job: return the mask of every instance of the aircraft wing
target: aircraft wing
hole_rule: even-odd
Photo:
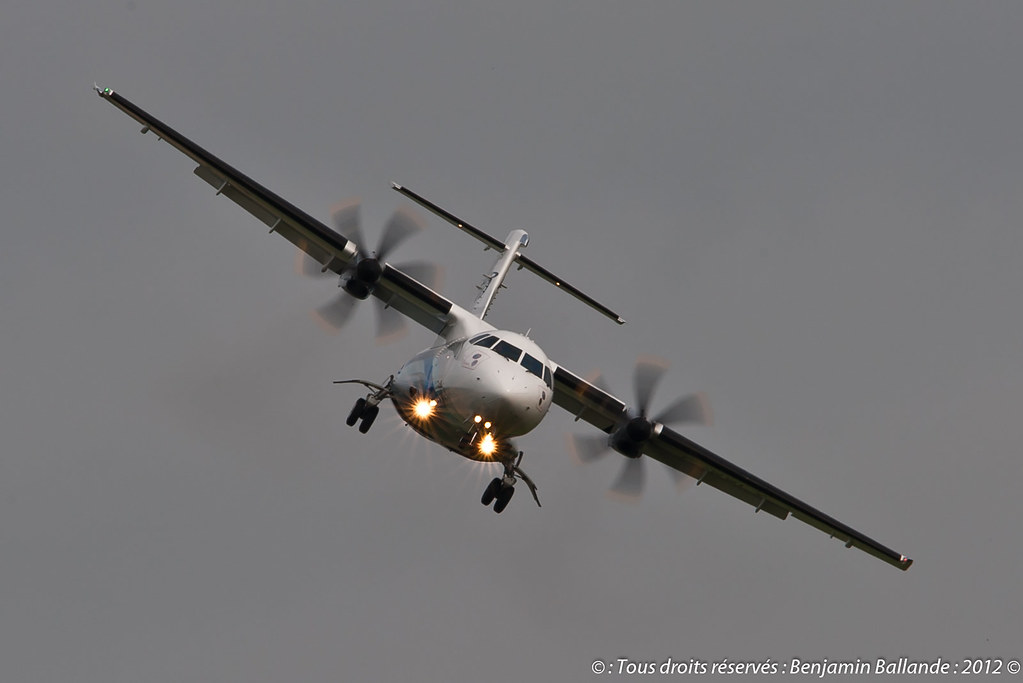
[[[909,569],[913,561],[763,480],[663,425],[656,424],[654,433],[642,448],[644,454],[694,478],[698,484],[706,484],[743,501],[755,508],[755,512],[764,512],[784,520],[790,515],[844,542],[847,547],[856,547],[902,570]],[[553,401],[575,416],[610,434],[626,421],[627,406],[614,396],[561,367],[556,365]]]
[[[357,257],[358,247],[355,243],[218,158],[111,89],[95,87],[100,96],[143,125],[142,133],[151,132],[177,149],[198,164],[193,173],[217,189],[217,193],[233,201],[269,227],[271,233],[278,233],[322,265],[325,272],[329,270],[340,275]],[[387,265],[373,294],[395,309],[438,334],[447,324],[452,303],[429,288],[397,269]]]

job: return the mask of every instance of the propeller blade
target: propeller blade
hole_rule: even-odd
[[[599,460],[611,452],[606,435],[588,435],[572,434],[569,441],[570,449],[578,462],[584,464],[595,462]]]
[[[334,205],[331,209],[331,220],[338,232],[355,243],[357,248],[357,257],[348,267],[349,275],[369,278],[362,271],[372,272],[374,266],[382,265],[385,258],[404,241],[424,228],[418,215],[407,209],[400,209],[394,213],[382,231],[377,249],[374,253],[367,252],[360,224],[360,204],[356,199]],[[325,327],[339,329],[347,323],[357,305],[358,299],[343,291],[339,297],[316,310],[315,316]],[[377,337],[378,341],[389,341],[401,336],[406,330],[405,318],[397,311],[376,300],[379,306]],[[422,262],[411,262],[399,268],[411,277],[434,289],[439,287],[441,269],[433,265]],[[323,267],[313,259],[301,253],[297,268],[304,275],[317,276],[323,274]],[[367,288],[372,290],[372,284],[367,284]]]
[[[646,426],[653,426],[650,422],[666,424],[685,422],[705,425],[710,424],[712,420],[709,402],[705,394],[699,393],[678,398],[652,418],[648,415],[654,395],[668,367],[667,361],[654,357],[646,356],[638,359],[634,372],[636,403],[615,426],[616,430],[624,430],[628,438],[640,441],[645,440]],[[626,500],[634,500],[641,495],[645,481],[644,466],[640,458],[626,458],[622,470],[608,492],[614,497]],[[569,441],[570,447],[579,462],[587,463],[595,461],[613,450],[609,442],[609,437],[602,435],[571,435]],[[667,467],[678,490],[682,491],[692,486],[695,481],[691,476]],[[601,374],[595,373],[587,378],[590,383],[604,390],[609,391]]]
[[[587,381],[603,391],[609,393],[613,393],[602,373],[597,371],[586,377]]]
[[[315,317],[326,326],[335,330],[338,330],[346,324],[354,311],[357,300],[343,292],[330,303],[320,307],[314,313]]]
[[[394,267],[433,290],[438,291],[442,288],[443,272],[443,268],[434,264],[427,262],[408,262],[396,265]]]
[[[636,501],[641,495],[645,479],[644,464],[640,458],[628,458],[625,463],[617,479],[608,492],[615,497],[629,501]]]
[[[647,417],[650,403],[658,385],[668,367],[665,361],[651,357],[644,357],[637,362],[634,379],[635,390],[640,416]]]
[[[390,253],[399,245],[410,237],[423,229],[422,222],[417,214],[406,208],[400,208],[393,214],[385,227],[376,251],[376,257],[383,262]]]
[[[365,243],[361,231],[359,213],[361,203],[357,200],[349,200],[331,206],[331,217],[334,227],[345,237],[355,242],[359,249],[359,253],[363,253]]]
[[[679,398],[658,414],[653,420],[665,424],[690,423],[708,426],[712,421],[709,402],[705,394],[698,393]]]
[[[310,278],[315,278],[336,277],[336,273],[329,271],[324,271],[322,264],[321,264],[303,251],[296,250],[295,270],[300,274]]]
[[[677,490],[680,492],[687,490],[695,484],[696,480],[688,475],[672,468],[665,466],[672,478]]]
[[[377,341],[384,343],[393,341],[403,336],[407,331],[407,327],[405,317],[396,310],[387,306],[379,299],[375,299],[378,306],[377,327]]]

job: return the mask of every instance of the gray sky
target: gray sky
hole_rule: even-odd
[[[0,676],[5,681],[592,680],[591,661],[933,658],[1019,657],[1023,602],[1018,591],[1023,384],[1020,256],[1023,11],[1017,3],[519,2],[485,10],[476,3],[163,1],[34,2],[7,1],[0,26],[2,109],[0,325]],[[321,331],[308,314],[336,291],[293,272],[293,248],[191,175],[192,164],[89,91],[94,79],[116,90],[315,216],[326,217],[332,203],[361,196],[366,234],[375,235],[399,201],[388,182],[399,181],[499,236],[518,226],[531,232],[530,256],[622,313],[629,325],[617,326],[524,272],[514,273],[489,320],[531,334],[555,360],[583,375],[598,369],[627,400],[636,356],[658,354],[673,365],[658,400],[705,389],[717,422],[686,433],[734,462],[916,560],[904,574],[793,519],[780,523],[711,488],[676,493],[656,462],[643,501],[631,506],[605,497],[620,462],[576,466],[566,449],[566,434],[586,429],[558,410],[520,444],[545,506],[539,510],[521,493],[500,517],[477,502],[491,472],[412,436],[388,408],[366,437],[342,424],[357,391],[330,384],[344,377],[382,380],[433,337],[416,328],[402,342],[377,347],[369,306],[340,335]],[[448,268],[444,293],[465,305],[494,256],[437,219],[397,257],[434,259]]]

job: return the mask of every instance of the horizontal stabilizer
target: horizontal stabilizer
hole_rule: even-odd
[[[489,248],[500,251],[505,248],[504,242],[490,235],[407,188],[394,183],[391,188],[484,243]],[[625,320],[620,315],[525,256],[519,255],[515,259],[520,268],[526,269],[578,299],[619,324],[624,324]]]

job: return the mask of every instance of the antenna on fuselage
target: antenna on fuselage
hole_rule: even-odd
[[[508,264],[517,263],[519,267],[530,271],[543,279],[568,293],[617,323],[624,325],[625,321],[620,315],[528,258],[519,253],[517,248],[508,250],[513,252]],[[489,248],[504,252],[508,245],[442,208],[418,194],[393,182],[391,188],[484,243]],[[514,233],[521,233],[529,238],[524,231],[514,231],[509,234],[509,241]],[[487,302],[486,310],[493,301],[492,295]],[[492,281],[488,284],[487,289],[492,285]],[[493,288],[495,293],[499,286]],[[503,257],[498,263],[503,263]]]

